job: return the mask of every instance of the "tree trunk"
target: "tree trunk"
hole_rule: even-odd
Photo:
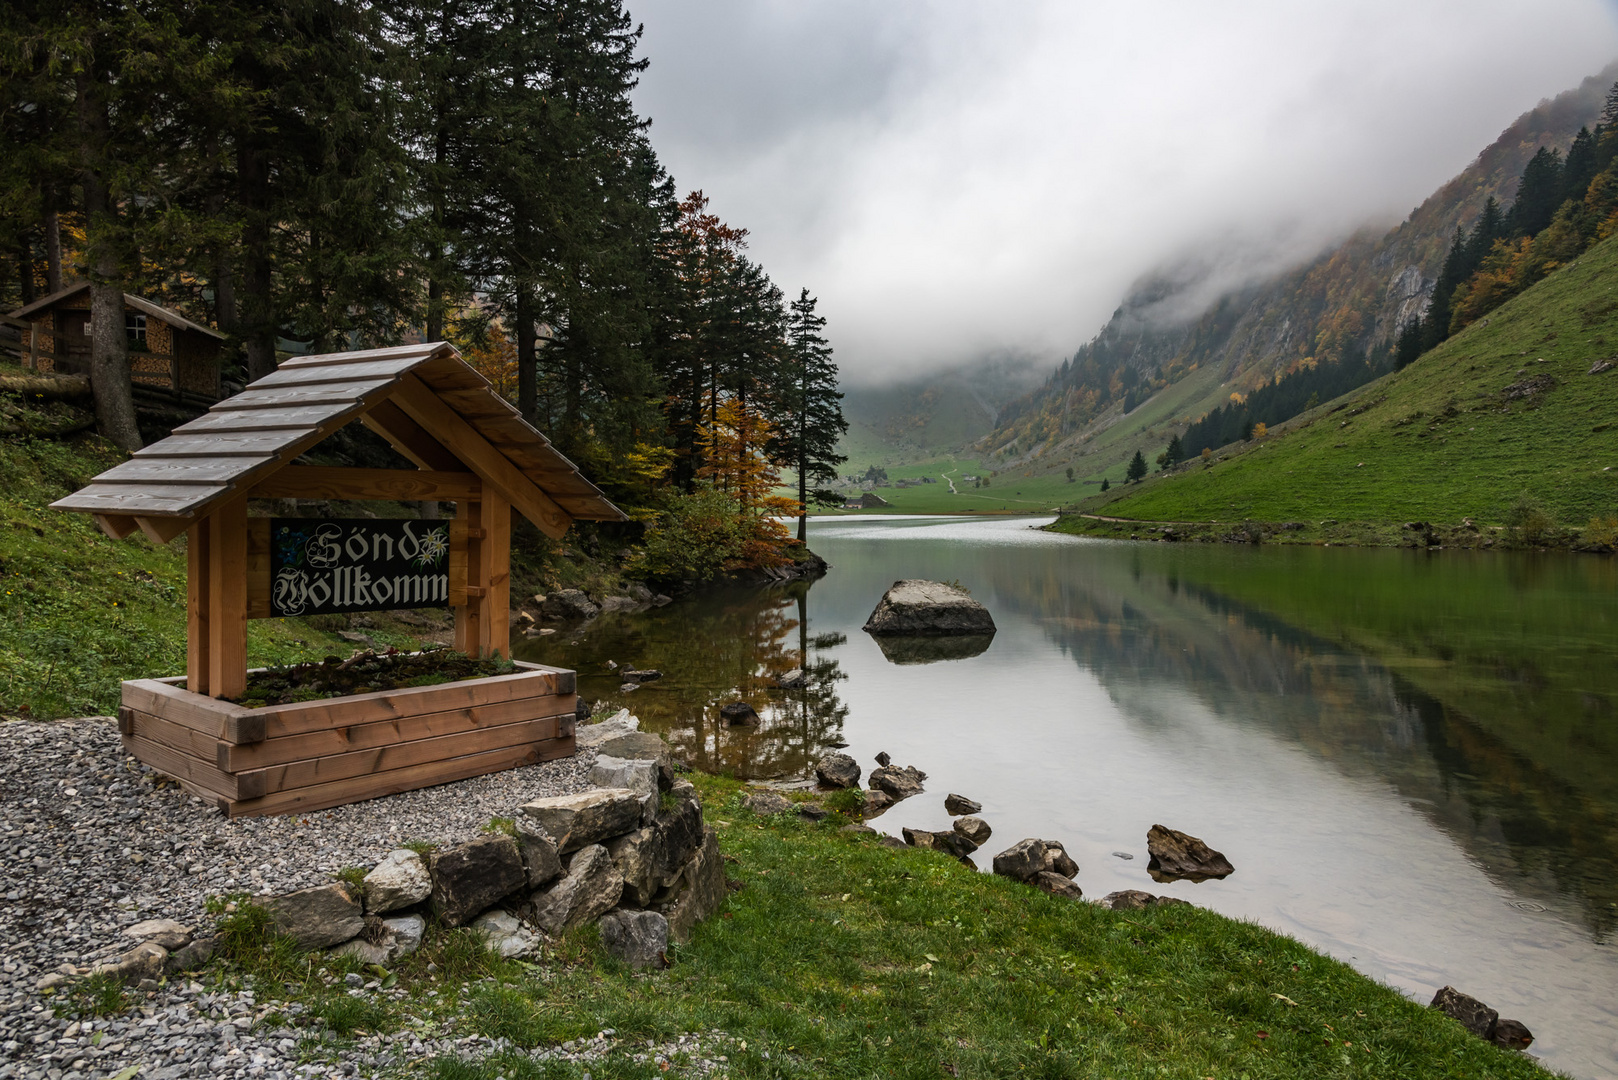
[[[106,101],[95,93],[91,73],[83,72],[77,76],[77,108],[80,131],[81,180],[86,222],[86,238],[91,274],[91,340],[90,373],[99,432],[125,450],[134,451],[142,446],[133,404],[122,285],[116,241],[116,208],[98,166],[100,154],[110,149],[110,119]]]
[[[46,215],[44,226],[44,239],[47,281],[47,293],[54,294],[63,288],[62,274],[62,256],[59,212],[52,208]]]
[[[237,171],[240,204],[247,218],[243,238],[243,261],[244,273],[241,321],[245,343],[247,378],[251,383],[276,371],[275,348],[277,329],[274,306],[267,162],[255,148],[244,147],[238,150]]]
[[[238,320],[233,275],[228,253],[221,248],[215,250],[213,274],[215,319],[220,332],[230,335],[236,334]]]
[[[444,341],[444,296],[442,263],[444,258],[443,232],[445,213],[445,195],[442,182],[442,172],[447,154],[448,131],[441,122],[435,130],[434,164],[431,216],[433,232],[429,251],[426,324],[425,337],[428,342]]]
[[[35,288],[33,250],[29,240],[25,238],[18,241],[17,249],[18,279],[22,303],[26,305],[31,303],[36,299]]]
[[[539,428],[537,390],[537,337],[533,309],[533,299],[527,286],[520,285],[517,292],[515,308],[517,351],[519,406],[520,414],[531,424]]]

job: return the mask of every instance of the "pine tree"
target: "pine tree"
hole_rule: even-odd
[[[1180,436],[1177,432],[1171,438],[1166,451],[1166,467],[1172,467],[1185,459],[1184,447]]]
[[[1558,199],[1559,204],[1568,200],[1582,200],[1591,181],[1598,171],[1596,139],[1588,127],[1581,127],[1571,144],[1564,161],[1562,190]]]
[[[1452,312],[1451,303],[1454,293],[1470,275],[1467,265],[1467,242],[1464,230],[1458,224],[1427,309],[1415,331],[1411,331],[1411,324],[1407,323],[1403,333],[1412,334],[1408,342],[1402,332],[1398,353],[1398,366],[1403,367],[1418,357],[1422,352],[1439,344],[1447,335]]]
[[[1507,216],[1505,234],[1513,236],[1534,236],[1547,226],[1563,200],[1564,188],[1564,167],[1559,151],[1549,147],[1541,147],[1528,162],[1521,175],[1515,200]]]
[[[798,541],[806,541],[806,512],[814,486],[837,477],[837,467],[848,459],[836,452],[838,440],[849,428],[840,406],[843,395],[837,388],[837,369],[832,359],[832,350],[823,334],[827,319],[816,314],[817,299],[805,287],[791,304],[787,322],[786,359],[782,382],[781,425],[771,451],[774,459],[795,470],[798,478]],[[831,492],[815,501],[833,504],[841,500]]]
[[[1137,483],[1147,475],[1148,467],[1141,451],[1137,450],[1129,463],[1126,473],[1126,477],[1130,483]]]

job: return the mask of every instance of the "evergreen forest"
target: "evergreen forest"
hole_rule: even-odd
[[[693,528],[712,538],[705,556],[714,567],[770,565],[789,558],[790,538],[775,516],[800,512],[841,462],[834,447],[846,427],[824,321],[808,288],[791,301],[748,254],[747,229],[723,221],[700,189],[682,195],[659,161],[630,96],[649,61],[640,52],[641,31],[618,0],[289,1],[273,5],[172,0],[120,5],[89,0],[22,0],[0,27],[0,304],[9,311],[82,280],[91,283],[92,328],[122,320],[121,292],[140,295],[225,334],[224,392],[270,373],[285,355],[447,339],[644,528],[662,532],[667,561],[647,571],[683,576]],[[100,432],[128,451],[144,441],[132,404],[126,335],[95,332],[90,367]],[[781,468],[797,473],[798,500],[775,497]]]

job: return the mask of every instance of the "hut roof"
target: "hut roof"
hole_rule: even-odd
[[[158,318],[170,325],[198,332],[222,341],[225,335],[208,327],[196,323],[177,312],[129,293],[124,293],[124,300],[127,305],[150,316]],[[25,320],[29,315],[51,307],[90,287],[89,282],[81,282],[39,299],[10,313],[10,317]]]
[[[120,519],[197,519],[221,501],[249,490],[352,420],[360,419],[422,469],[474,473],[548,534],[559,535],[572,519],[623,520],[627,518],[446,342],[436,343],[295,358],[156,442],[51,506]],[[180,525],[172,521],[161,533],[176,535]]]

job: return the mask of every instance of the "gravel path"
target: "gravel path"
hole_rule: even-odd
[[[254,1013],[251,995],[209,994],[195,983],[156,991],[137,1012],[97,1022],[104,1036],[53,1017],[33,986],[40,977],[63,963],[85,965],[108,958],[134,944],[119,937],[121,928],[154,917],[201,925],[207,896],[232,892],[275,893],[327,882],[344,867],[369,867],[402,842],[417,840],[451,843],[474,838],[492,817],[508,817],[526,800],[586,790],[595,750],[584,747],[573,757],[302,816],[230,820],[124,753],[112,718],[0,724],[0,1079],[106,1077],[127,1066],[144,1063],[143,1080],[181,1076],[298,1077],[329,1074],[292,1066],[298,1056],[272,1039],[246,1053],[240,1034]]]

